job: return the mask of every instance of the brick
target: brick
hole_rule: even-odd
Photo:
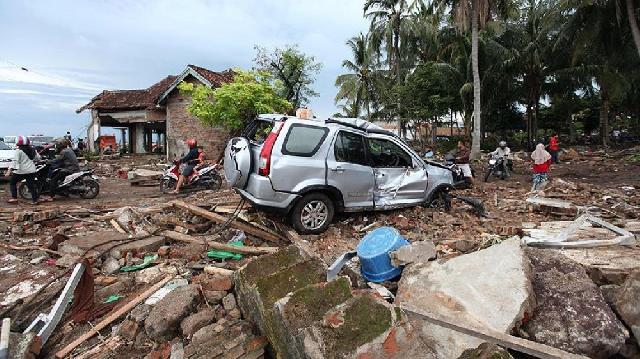
[[[259,349],[265,348],[267,346],[269,342],[266,336],[260,336],[258,337],[253,338],[245,343],[245,350],[247,353],[255,351]]]
[[[197,139],[198,144],[202,146],[209,160],[215,161],[224,150],[228,136],[228,133],[222,129],[202,124],[197,118],[188,112],[188,108],[191,103],[190,98],[179,93],[179,91],[174,91],[168,98],[166,106],[167,141],[168,157],[172,158],[175,156],[180,157],[188,152],[188,148],[185,143],[186,139],[193,138]],[[194,82],[194,80],[187,77],[186,82]]]

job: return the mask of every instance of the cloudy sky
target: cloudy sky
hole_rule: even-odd
[[[123,89],[144,88],[170,74],[179,74],[188,63],[216,70],[236,67],[249,68],[254,55],[253,46],[257,44],[269,48],[296,42],[304,52],[316,57],[324,65],[314,87],[321,96],[313,100],[311,107],[318,116],[329,116],[336,111],[333,101],[335,93],[334,80],[341,71],[341,62],[351,54],[344,44],[349,37],[367,29],[367,23],[362,16],[363,0],[140,0],[26,1],[0,0],[0,135],[31,134],[63,135],[68,129],[75,136],[84,136],[89,113],[76,114],[75,110],[104,89]]]

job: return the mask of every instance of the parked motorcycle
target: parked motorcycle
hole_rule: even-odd
[[[494,156],[490,157],[488,165],[484,180],[486,182],[488,182],[489,178],[492,174],[499,178],[503,180],[510,176],[507,159],[504,157]]]
[[[78,196],[84,199],[93,199],[98,195],[100,190],[99,179],[93,175],[93,171],[81,171],[67,175],[59,185],[56,195],[65,196]],[[47,162],[37,163],[36,170],[35,187],[40,195],[45,195],[49,194],[50,183],[49,170],[52,164]],[[32,199],[31,193],[24,179],[18,189],[19,195],[24,199]],[[54,169],[52,175],[58,171],[61,169]]]
[[[206,164],[206,165],[196,167],[191,175],[186,180],[182,187],[184,189],[207,190],[219,190],[223,182],[221,176],[217,173],[215,165]],[[180,164],[178,161],[174,161],[173,165],[164,172],[160,182],[160,189],[162,193],[168,193],[174,190],[181,172],[180,169]]]

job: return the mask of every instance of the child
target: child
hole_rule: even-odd
[[[536,147],[535,151],[532,152],[531,157],[533,161],[533,182],[532,191],[537,191],[541,190],[545,187],[548,180],[548,173],[550,166],[552,157],[550,153],[545,150],[544,144],[540,143]]]

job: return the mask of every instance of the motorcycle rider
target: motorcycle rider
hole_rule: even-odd
[[[40,159],[40,157],[36,150],[30,145],[29,139],[25,136],[17,136],[16,144],[17,148],[11,166],[5,175],[10,178],[10,190],[12,198],[7,201],[10,203],[17,203],[17,184],[24,179],[31,194],[33,203],[37,205],[39,195],[34,182],[35,180],[36,166],[34,162]]]
[[[509,147],[507,147],[507,142],[503,140],[501,140],[497,149],[489,154],[492,156],[506,159],[506,162],[508,170],[511,171],[513,170],[513,164],[511,156],[511,151]]]
[[[55,147],[58,154],[52,164],[49,175],[50,176],[49,187],[49,197],[45,199],[48,201],[52,201],[56,194],[59,184],[63,181],[65,177],[73,173],[80,171],[79,163],[75,154],[71,147],[71,142],[65,138],[56,143]],[[53,171],[58,168],[58,171]]]
[[[470,185],[474,184],[473,183],[473,175],[469,163],[470,151],[467,147],[465,141],[458,141],[458,151],[454,155],[454,160],[462,172],[466,182]]]
[[[186,142],[190,150],[186,155],[179,160],[179,164],[180,163],[186,164],[185,165],[179,178],[175,190],[171,193],[178,194],[181,188],[185,181],[193,172],[194,168],[199,162],[199,152],[196,139],[188,139]]]

